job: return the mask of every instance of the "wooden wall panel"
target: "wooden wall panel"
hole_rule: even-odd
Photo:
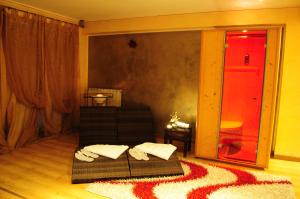
[[[224,30],[212,30],[208,31],[203,31],[201,34],[199,86],[198,109],[196,142],[195,155],[198,157],[213,159],[217,159],[218,153],[219,131],[222,96],[223,69],[224,53],[224,46],[225,34]],[[276,112],[276,103],[278,84],[279,65],[281,44],[281,27],[274,28],[267,28],[268,32],[266,55],[266,59],[264,83],[263,97],[261,113],[261,119],[257,157],[256,167],[266,168],[270,157],[272,136],[273,136],[275,116]],[[248,163],[239,162],[242,164],[249,165]]]
[[[257,161],[256,166],[261,167],[267,167],[270,156],[271,148],[271,144],[274,128],[274,126],[276,107],[277,87],[278,83],[279,64],[280,54],[280,48],[281,28],[272,28],[268,29],[267,36],[266,62],[265,66],[264,89],[263,94],[263,98],[261,110],[261,122],[260,127],[258,148]]]
[[[196,137],[195,155],[198,157],[208,158],[213,159],[217,158],[218,147],[219,137],[219,130],[220,116],[222,93],[223,71],[224,49],[225,34],[224,30],[209,30],[201,32],[200,55],[199,85],[198,98],[197,130]]]
[[[80,28],[79,31],[79,81],[80,87],[79,85],[80,91],[80,105],[82,106],[86,105],[86,98],[84,98],[84,96],[87,92],[88,86],[88,35],[84,34],[82,28]]]

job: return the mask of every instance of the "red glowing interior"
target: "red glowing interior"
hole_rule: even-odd
[[[266,35],[266,31],[236,31],[232,32],[228,32],[226,36],[225,68],[224,73],[222,108],[220,134],[219,157],[221,159],[232,159],[252,162],[256,162],[256,156],[260,119],[264,73],[265,57]]]

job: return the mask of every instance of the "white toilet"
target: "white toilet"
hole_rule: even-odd
[[[243,122],[239,121],[234,121],[224,120],[222,121],[221,122],[220,129],[220,133],[219,150],[223,155],[227,154],[230,147],[234,147],[238,149],[240,149],[242,144],[242,136],[243,126]]]
[[[241,135],[242,133],[243,126],[243,122],[239,121],[228,121],[225,120],[221,121],[220,129],[220,133],[222,133],[230,135],[230,134],[233,135]]]

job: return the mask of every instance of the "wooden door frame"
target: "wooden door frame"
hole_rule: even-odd
[[[222,80],[221,84],[212,84],[221,87],[219,88],[208,88],[209,85],[203,86],[203,81],[219,81],[218,78],[209,80],[208,77],[203,77],[203,65],[208,64],[203,62],[203,55],[200,55],[199,85],[198,102],[197,127],[195,156],[224,162],[218,159],[218,152],[217,147],[219,143],[219,136],[220,124],[222,95],[224,70],[225,48],[225,42],[226,32],[230,31],[245,30],[243,29],[252,30],[267,30],[268,33],[267,38],[267,46],[266,55],[262,105],[259,134],[258,148],[256,164],[253,164],[241,161],[232,160],[231,163],[241,164],[243,165],[262,168],[267,168],[269,159],[271,152],[272,140],[275,135],[278,107],[279,95],[278,97],[280,82],[280,76],[282,68],[282,47],[283,43],[282,36],[285,26],[283,25],[265,25],[261,26],[245,26],[223,27],[219,27],[212,30],[203,31],[204,33],[210,31],[223,31],[224,36],[222,40],[223,50],[219,49],[218,54],[222,53],[222,62],[215,60],[217,64],[217,71],[218,75],[221,75]],[[204,98],[212,98],[216,110],[207,112],[202,107],[206,105],[202,103]],[[207,117],[211,116],[215,117],[209,121],[213,123],[207,128]],[[215,99],[212,93],[216,93],[216,96],[219,97],[219,101]],[[216,122],[217,119],[218,127],[212,127]],[[201,42],[201,50],[203,51],[203,45]],[[215,118],[217,113],[220,118]],[[214,63],[213,59],[208,62]],[[217,92],[221,89],[221,93]],[[221,43],[221,38],[218,39]],[[206,122],[203,127],[203,122]],[[276,67],[270,67],[274,65]],[[209,137],[210,141],[207,140]],[[270,36],[272,34],[272,39]]]

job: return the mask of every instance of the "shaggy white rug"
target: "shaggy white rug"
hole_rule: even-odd
[[[125,180],[101,181],[91,184],[87,188],[88,191],[114,199],[200,199],[281,199],[295,199],[295,194],[294,189],[288,177],[278,176],[267,174],[265,172],[253,171],[247,171],[209,165],[197,162],[193,162],[181,160],[181,162],[185,175],[181,176],[154,178],[131,179]]]

